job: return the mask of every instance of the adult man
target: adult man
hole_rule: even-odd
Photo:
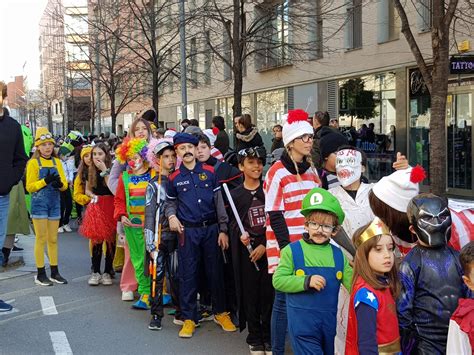
[[[229,137],[226,131],[225,132],[225,127],[224,118],[221,116],[214,116],[212,119],[212,128],[216,127],[219,131],[217,134],[216,140],[214,146],[221,151],[222,154],[225,155],[229,149]]]
[[[0,82],[0,175],[0,245],[3,246],[6,233],[9,207],[9,194],[13,186],[19,182],[24,172],[27,159],[24,149],[23,136],[21,129],[20,124],[10,117],[8,110],[3,108],[3,102],[7,94],[7,87],[4,82]],[[0,311],[10,311],[13,307],[0,300]],[[0,260],[3,264],[3,253],[0,253]]]
[[[231,321],[228,313],[224,312],[224,301],[222,269],[218,264],[218,253],[228,248],[227,224],[228,220],[216,174],[214,168],[196,161],[196,147],[199,141],[195,136],[185,133],[177,133],[173,139],[177,156],[183,160],[180,168],[170,175],[165,208],[165,216],[169,219],[170,229],[176,231],[180,234],[178,250],[178,264],[180,304],[184,323],[179,336],[185,338],[192,337],[198,320],[197,303],[197,292],[198,288],[200,263],[203,262],[208,285],[210,285],[215,316],[214,321],[220,325],[226,331],[235,331],[236,327]]]
[[[273,153],[273,151],[280,148],[284,148],[284,145],[282,137],[282,129],[283,129],[282,125],[278,124],[273,127],[273,131],[274,137],[272,140],[271,153]]]
[[[320,142],[321,136],[327,133],[333,131],[337,131],[333,128],[329,127],[330,119],[329,113],[327,112],[318,111],[314,114],[313,121],[314,135],[312,152],[311,154],[314,165],[318,168],[322,168],[323,164],[323,160],[321,156]]]

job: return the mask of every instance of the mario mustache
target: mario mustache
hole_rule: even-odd
[[[190,157],[194,157],[194,155],[193,154],[188,152],[189,153],[185,153],[183,157],[184,158],[190,156]]]

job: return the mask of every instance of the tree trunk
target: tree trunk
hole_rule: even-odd
[[[234,84],[233,89],[234,102],[233,107],[233,117],[242,115],[242,99],[243,77],[243,71],[242,52],[244,44],[243,43],[244,40],[241,35],[241,28],[242,26],[241,21],[243,20],[242,15],[241,0],[234,0],[233,5],[232,40],[231,38],[232,48],[232,71]]]
[[[115,107],[115,98],[116,97],[112,96],[110,98],[110,102],[111,112],[110,110],[111,118],[111,122],[112,128],[111,126],[112,133],[116,134],[116,123],[117,115]],[[102,133],[106,133],[104,132],[99,132]]]
[[[158,73],[158,69],[157,69],[153,71],[152,76],[152,81],[153,83],[152,88],[153,92],[152,93],[152,105],[153,107],[156,111],[158,113],[159,98],[159,94],[158,89],[159,89],[158,84],[159,84]]]
[[[52,112],[51,105],[49,104],[48,103],[47,116],[48,128],[49,132],[53,133],[53,129]]]

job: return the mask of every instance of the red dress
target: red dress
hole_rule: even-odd
[[[365,288],[372,293],[371,297],[375,296],[378,304],[377,315],[377,322],[376,333],[379,354],[387,354],[400,352],[400,342],[399,329],[395,302],[389,288],[377,290],[372,287],[359,276],[353,287],[349,305],[349,315],[347,331],[345,355],[358,355],[358,330],[357,321],[354,303],[356,294],[360,289]]]

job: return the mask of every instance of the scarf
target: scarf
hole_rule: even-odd
[[[305,159],[301,162],[297,162],[296,164],[298,169],[298,171],[296,171],[294,162],[292,160],[289,155],[287,151],[285,150],[282,155],[280,160],[281,160],[284,166],[291,174],[295,175],[299,173],[300,175],[305,173],[310,167],[311,165]]]

